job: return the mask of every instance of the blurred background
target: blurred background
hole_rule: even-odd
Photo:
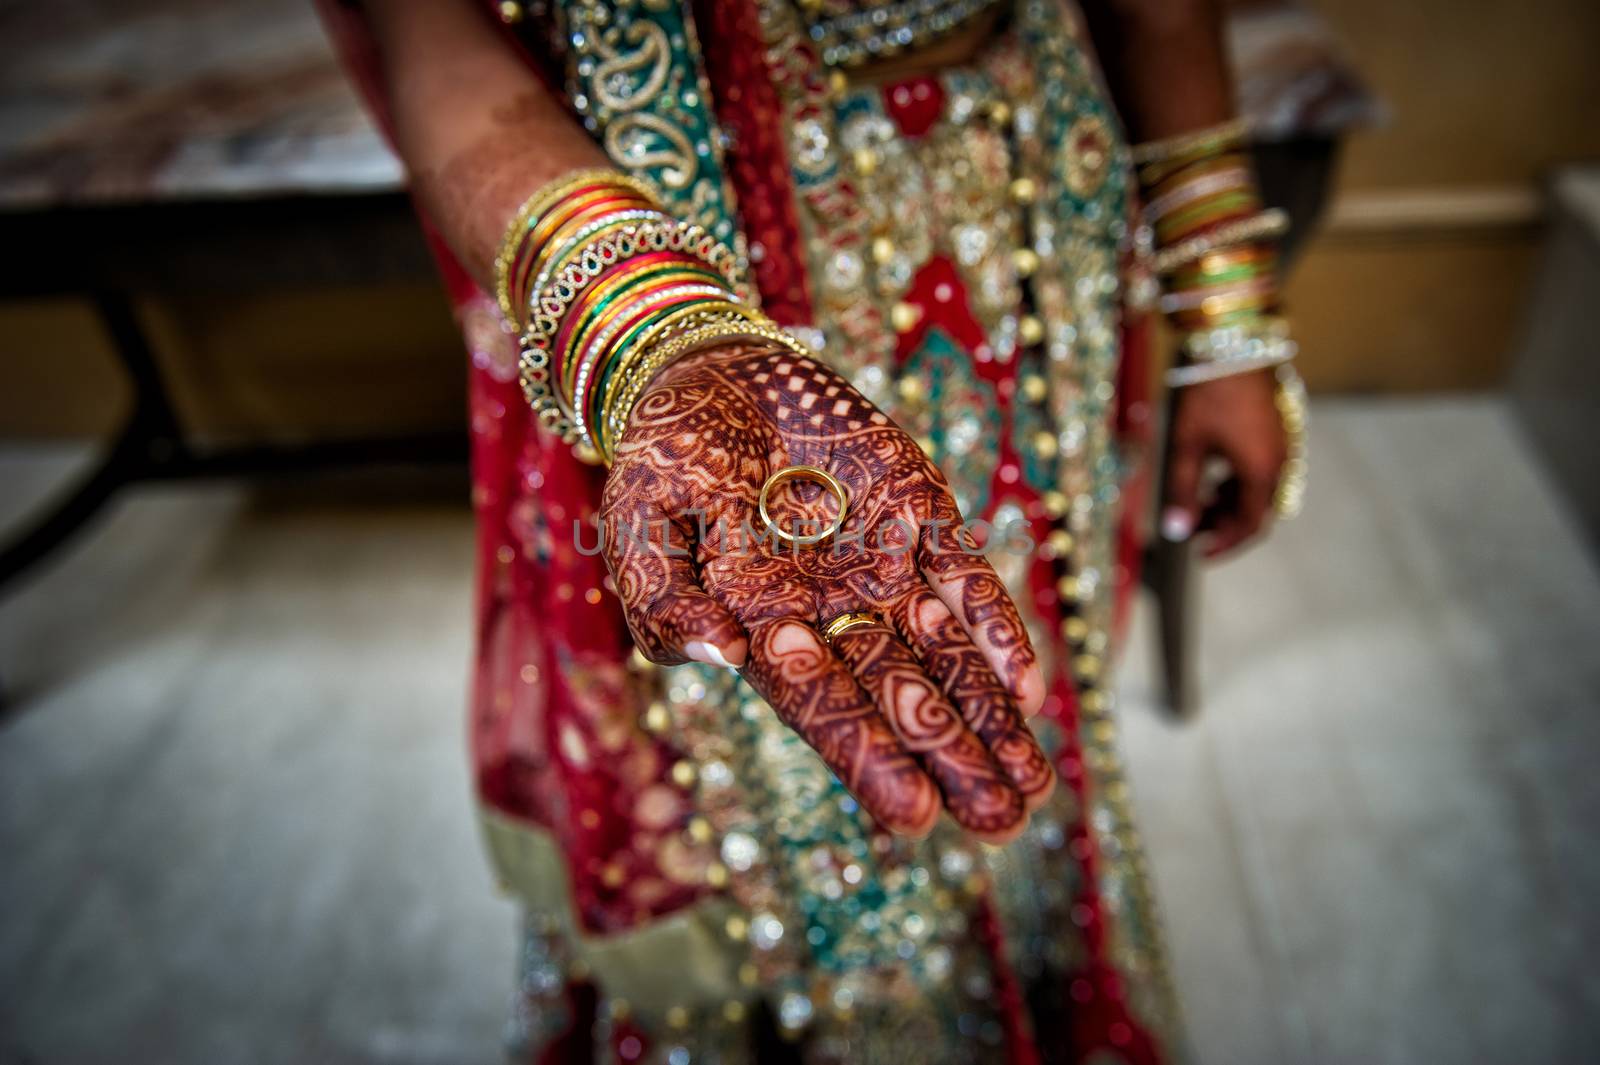
[[[0,688],[0,1062],[496,1062],[514,968],[513,906],[494,892],[474,834],[462,729],[471,589],[461,345],[389,156],[342,78],[309,5],[289,0],[0,1]],[[1317,0],[1235,4],[1230,28],[1242,107],[1257,117],[1267,190],[1308,223],[1288,291],[1313,401],[1311,498],[1303,518],[1196,581],[1183,640],[1197,667],[1192,711],[1170,712],[1151,608],[1139,611],[1120,684],[1126,747],[1197,1059],[1221,1063],[1600,1061],[1600,597],[1600,359],[1600,6],[1589,0]]]

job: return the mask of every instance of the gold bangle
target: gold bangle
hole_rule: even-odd
[[[601,309],[591,318],[576,322],[561,351],[552,350],[552,357],[558,359],[563,368],[562,384],[569,397],[575,395],[575,383],[579,373],[578,356],[588,350],[591,341],[612,321],[631,312],[638,305],[635,299],[617,301],[606,307],[604,302],[627,288],[629,284],[647,276],[662,281],[661,288],[692,284],[710,286],[716,283],[712,277],[700,275],[673,263],[658,263],[649,265],[629,264],[614,278],[588,292],[586,304]],[[730,298],[734,298],[724,282],[715,286]],[[565,315],[578,313],[570,307]]]
[[[705,302],[692,303],[669,311],[631,342],[610,372],[613,380],[621,384],[630,381],[629,371],[635,360],[634,353],[648,349],[656,338],[696,314],[711,310],[734,311],[741,309],[742,305],[726,301],[709,300]],[[587,425],[589,378],[605,355],[605,350],[597,350],[593,359],[586,358],[579,370],[567,399],[572,409],[574,425],[583,437],[593,440],[595,426]],[[603,420],[603,413],[596,411],[596,420]]]
[[[658,323],[647,337],[633,344],[625,362],[612,371],[614,384],[606,396],[594,427],[597,450],[607,457],[614,451],[610,443],[621,433],[631,409],[656,372],[672,361],[725,340],[746,339],[763,327],[754,320],[758,313],[740,304],[712,302],[692,305],[673,315],[672,320]]]
[[[530,311],[527,330],[541,343],[558,330],[561,318],[576,298],[596,276],[617,263],[634,255],[660,251],[678,252],[705,265],[723,277],[734,292],[743,298],[736,256],[727,245],[717,240],[700,226],[666,218],[661,222],[647,220],[622,227],[619,232],[608,234],[587,244],[578,262],[569,264],[560,275],[549,279],[542,290],[530,294]],[[606,251],[615,256],[609,263],[600,261]]]
[[[525,317],[521,329],[538,333],[533,313],[537,297],[545,292],[553,278],[563,278],[574,256],[581,256],[590,246],[620,231],[628,225],[670,217],[655,209],[630,208],[603,215],[597,219],[587,220],[572,233],[560,232],[555,235],[562,243],[560,247],[540,254],[539,261],[530,269],[527,284],[512,296],[521,298],[520,306]]]
[[[1240,143],[1249,134],[1251,123],[1247,117],[1240,116],[1212,126],[1133,146],[1130,150],[1130,159],[1137,166],[1166,161],[1182,156],[1199,154],[1208,150],[1221,151]]]
[[[517,325],[519,315],[510,288],[509,272],[520,247],[536,217],[551,207],[563,196],[587,183],[608,183],[635,191],[650,202],[659,205],[662,199],[649,183],[633,175],[613,169],[585,169],[559,177],[539,187],[515,212],[503,235],[495,256],[496,294],[501,310],[507,322]]]
[[[724,313],[699,322],[689,318],[684,321],[682,331],[667,337],[661,337],[639,361],[629,367],[626,380],[617,392],[608,394],[600,425],[601,435],[596,438],[597,448],[608,465],[614,452],[614,442],[626,428],[626,421],[639,397],[657,372],[668,364],[682,357],[719,344],[734,342],[769,343],[788,349],[800,357],[814,358],[815,354],[796,338],[776,326],[752,309],[740,306],[735,313]]]
[[[1220,225],[1213,229],[1184,239],[1157,252],[1153,258],[1152,268],[1159,274],[1169,274],[1181,267],[1197,260],[1211,252],[1233,245],[1249,243],[1279,236],[1288,229],[1288,216],[1281,209],[1271,208],[1253,216]]]
[[[1299,514],[1303,507],[1309,476],[1308,447],[1309,414],[1305,386],[1298,373],[1288,364],[1278,366],[1274,401],[1285,430],[1287,454],[1273,498],[1274,513],[1281,520],[1290,520]]]
[[[631,380],[637,366],[649,352],[689,329],[703,326],[712,322],[723,323],[754,320],[757,313],[733,299],[730,293],[723,298],[694,303],[673,311],[651,325],[629,343],[627,350],[620,353],[615,366],[611,371],[612,379],[620,383]]]

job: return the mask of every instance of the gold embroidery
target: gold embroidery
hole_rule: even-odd
[[[595,97],[602,105],[620,112],[627,112],[649,105],[665,86],[670,70],[670,50],[666,33],[655,22],[635,21],[622,32],[622,38],[641,45],[636,51],[625,53],[617,50],[603,38],[597,44],[597,51],[606,58],[596,65],[591,83]],[[649,71],[642,83],[634,86],[630,74],[647,67]]]
[[[679,190],[687,188],[694,180],[697,167],[693,148],[682,132],[654,114],[635,113],[618,118],[608,125],[605,135],[605,144],[608,154],[628,165],[630,169],[651,168],[662,185],[670,189]],[[650,142],[651,135],[664,139],[670,147],[653,147]]]
[[[1087,199],[1099,191],[1110,172],[1112,160],[1112,139],[1106,123],[1099,115],[1087,115],[1078,119],[1071,128],[1062,148],[1062,173],[1068,189],[1076,196]]]

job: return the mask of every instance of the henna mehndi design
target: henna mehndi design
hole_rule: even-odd
[[[734,345],[686,358],[663,371],[644,393],[620,439],[602,505],[608,563],[640,651],[657,662],[705,661],[742,666],[744,675],[883,825],[913,836],[929,831],[942,803],[957,822],[988,841],[1014,837],[1054,784],[1049,764],[1022,719],[1042,703],[1044,683],[1022,621],[993,570],[960,531],[960,517],[940,473],[911,438],[825,365],[790,351]],[[838,477],[849,490],[850,512],[843,532],[830,543],[804,549],[772,538],[755,512],[761,486],[776,469],[795,464],[818,466]],[[831,648],[817,633],[824,621],[850,609],[868,611],[884,623],[841,632]],[[794,493],[805,504],[816,485],[797,484]]]

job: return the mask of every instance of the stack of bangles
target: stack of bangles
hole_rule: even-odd
[[[1297,350],[1281,312],[1277,284],[1277,240],[1288,227],[1283,211],[1264,209],[1245,147],[1248,125],[1240,119],[1209,128],[1134,147],[1133,156],[1155,240],[1154,269],[1163,281],[1162,310],[1182,335],[1179,362],[1166,376],[1169,386],[1179,387],[1274,367],[1278,380],[1277,403],[1288,439],[1289,457],[1280,478],[1275,507],[1282,518],[1299,512],[1306,482],[1306,415],[1303,386],[1290,364]]]
[[[495,258],[496,294],[504,318],[519,335],[521,386],[544,425],[610,463],[627,417],[652,376],[675,358],[735,340],[767,342],[810,355],[808,350],[749,304],[735,253],[700,226],[676,220],[663,211],[653,190],[645,182],[616,171],[583,171],[560,179],[536,191],[514,216]]]

